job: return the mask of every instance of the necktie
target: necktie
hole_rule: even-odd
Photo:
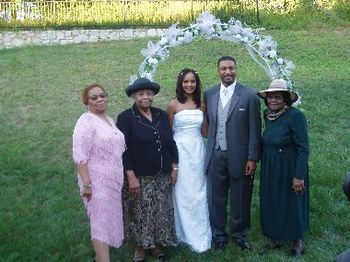
[[[221,100],[223,108],[225,107],[229,99],[228,96],[228,91],[226,87],[224,90],[223,88],[222,96]]]

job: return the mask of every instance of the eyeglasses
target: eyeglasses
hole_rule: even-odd
[[[269,95],[265,98],[267,98],[267,100],[273,100],[273,99],[277,101],[283,100],[283,96],[279,95],[273,95],[275,96],[271,95]]]
[[[105,93],[101,93],[103,94],[96,94],[95,96],[95,94],[91,96],[89,96],[89,100],[90,99],[94,101],[98,99],[99,98],[103,99],[107,98],[108,95]]]

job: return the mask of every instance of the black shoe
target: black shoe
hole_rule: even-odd
[[[263,249],[260,253],[260,255],[262,255],[269,251],[271,251],[282,248],[282,243],[278,240],[271,240],[270,243],[266,244],[263,248]]]
[[[293,256],[298,257],[302,256],[304,253],[304,248],[303,244],[301,240],[296,240],[298,241],[294,241],[292,247],[291,252]]]
[[[227,242],[221,242],[217,241],[219,242],[215,242],[215,250],[225,250],[227,245]]]
[[[243,250],[252,250],[252,248],[249,242],[245,239],[240,239],[233,241]]]
[[[145,257],[133,257],[133,260],[131,261],[136,262],[145,262]]]
[[[145,260],[145,256],[144,251],[143,249],[143,253],[141,256],[139,252],[140,252],[140,248],[136,248],[135,253],[134,251],[134,256],[132,260],[134,262],[144,262]]]
[[[270,250],[273,250],[278,249],[282,247],[282,243],[278,240],[271,240],[270,243],[266,244],[265,247]]]
[[[170,256],[169,256],[166,254],[158,247],[157,249],[152,249],[150,250],[151,254],[156,260],[157,261],[165,262],[170,260]]]
[[[165,262],[170,260],[170,256],[166,255],[168,254],[161,253],[156,256],[157,261]]]

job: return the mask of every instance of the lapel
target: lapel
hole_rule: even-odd
[[[134,118],[138,119],[138,122],[144,126],[154,130],[158,131],[158,129],[160,121],[160,114],[158,111],[151,107],[152,117],[152,122],[150,122],[147,118],[143,116],[137,107],[135,103],[132,107],[132,114]]]
[[[215,125],[216,127],[217,116],[219,97],[220,89],[220,85],[216,85],[218,86],[214,87],[213,92],[210,96],[209,99],[209,107],[212,113],[214,121],[215,121]]]
[[[231,101],[229,107],[230,105],[227,117],[228,120],[230,116],[237,104],[239,100],[242,90],[242,87],[237,81],[236,85],[235,90],[231,98]]]

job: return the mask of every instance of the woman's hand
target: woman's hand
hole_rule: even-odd
[[[90,201],[92,197],[92,191],[91,186],[89,187],[83,187],[83,189],[80,194],[81,196],[86,198],[88,200],[86,201]]]
[[[92,196],[91,182],[88,170],[87,165],[86,163],[82,164],[77,164],[77,169],[78,173],[81,178],[83,185],[82,189],[80,193],[81,196],[84,197],[89,201],[91,200]]]
[[[296,194],[301,193],[303,193],[305,189],[304,180],[298,179],[295,177],[293,179],[293,183],[292,187],[293,189]]]
[[[172,186],[174,186],[177,180],[177,176],[178,170],[176,167],[175,169],[173,168],[170,174],[170,182]]]
[[[132,197],[136,198],[140,196],[141,192],[141,187],[140,183],[138,179],[134,173],[133,171],[129,170],[126,171],[127,175],[128,182],[129,188],[129,192],[131,193]]]

